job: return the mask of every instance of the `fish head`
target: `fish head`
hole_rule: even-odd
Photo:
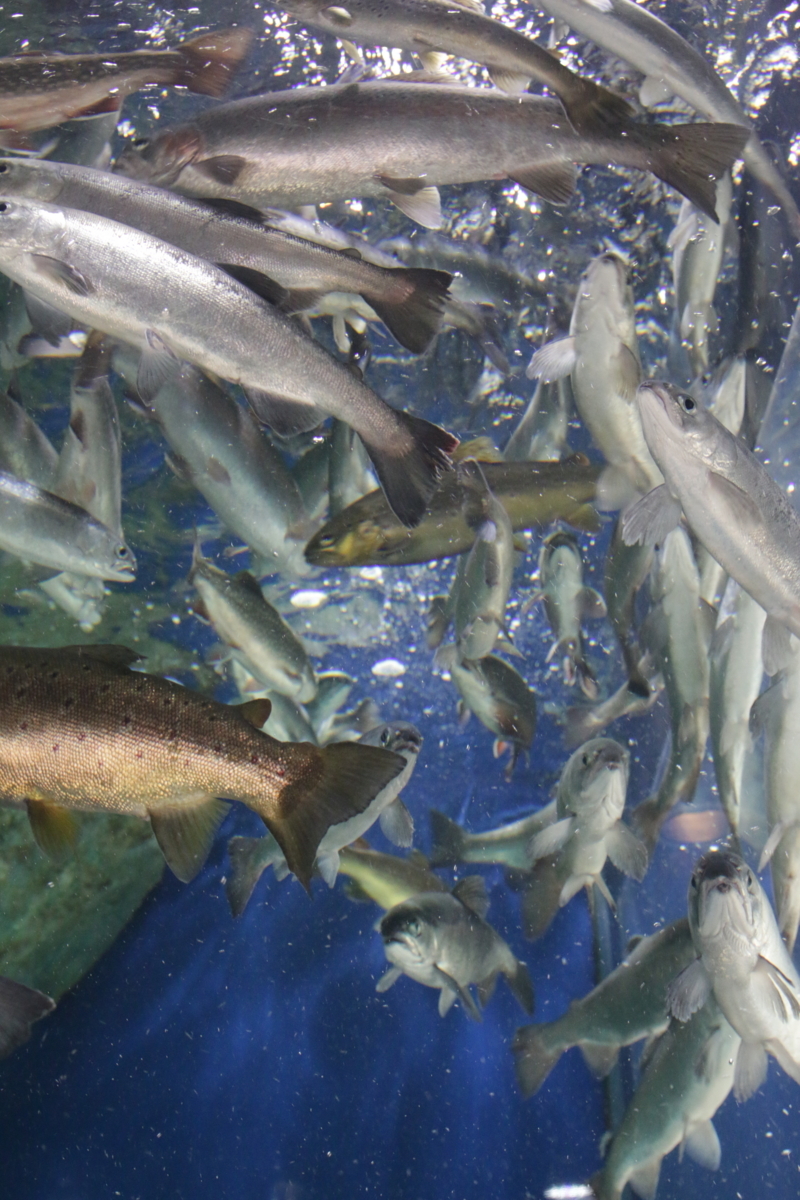
[[[594,258],[590,263],[581,280],[575,306],[575,333],[583,329],[590,320],[594,324],[601,319],[610,330],[629,335],[624,339],[635,344],[634,299],[630,282],[628,265],[622,257],[614,252],[608,251]]]
[[[396,548],[405,538],[407,531],[401,525],[396,532],[371,519],[365,519],[352,524],[342,522],[339,518],[334,518],[312,537],[305,548],[305,556],[308,563],[321,566],[346,566],[376,564],[390,559]],[[339,516],[346,517],[348,509]]]
[[[555,587],[561,578],[580,576],[582,568],[582,557],[577,541],[570,533],[560,530],[544,540],[540,554],[539,565],[541,587],[546,588],[549,580]]]
[[[132,550],[121,535],[109,529],[98,521],[88,520],[76,540],[77,546],[87,559],[92,559],[99,569],[102,578],[120,582],[132,582],[136,568],[136,560]]]
[[[389,750],[402,756],[408,761],[418,755],[423,740],[420,731],[412,724],[400,721],[383,723],[368,731],[359,739],[361,743],[375,746]]]
[[[558,787],[558,805],[559,815],[577,814],[602,816],[609,824],[619,819],[624,809],[628,781],[630,758],[629,751],[613,739],[598,737],[586,742],[575,751],[566,764]]]
[[[152,183],[159,186],[168,187],[176,182],[182,170],[202,154],[204,143],[200,131],[192,126],[185,126],[166,131],[150,139],[143,138],[135,139],[131,146],[122,153],[115,163],[114,171],[127,177]]]
[[[58,173],[57,165],[36,160],[32,162],[23,159],[0,157],[0,194],[4,197],[22,196],[45,202],[55,202],[61,189],[61,180]]]
[[[639,386],[637,396],[645,439],[652,455],[659,463],[659,457],[677,451],[720,471],[730,460],[729,435],[712,414],[703,407],[694,397],[663,381],[647,381]]]
[[[414,898],[397,905],[384,916],[380,923],[380,931],[387,960],[402,970],[416,970],[434,961],[436,956],[435,931],[426,919],[421,906]]]
[[[689,922],[695,944],[700,953],[722,954],[736,959],[757,957],[766,939],[768,902],[756,875],[742,858],[731,851],[714,849],[702,856],[696,865],[689,885],[688,906]]]
[[[10,249],[33,252],[47,250],[52,256],[54,243],[59,245],[59,237],[66,237],[66,223],[62,212],[55,208],[24,197],[4,198],[0,188],[0,246]]]

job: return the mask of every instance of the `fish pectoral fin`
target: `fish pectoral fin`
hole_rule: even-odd
[[[477,983],[476,987],[481,1008],[485,1008],[493,996],[496,986],[499,971],[495,970],[483,980]]]
[[[508,178],[528,191],[535,193],[554,205],[564,205],[570,202],[574,194],[577,180],[577,168],[573,162],[550,162],[512,168],[507,171]]]
[[[768,1060],[765,1046],[760,1042],[747,1042],[741,1041],[735,1064],[733,1088],[734,1096],[738,1102],[742,1102],[750,1098],[766,1082],[768,1067]]]
[[[380,994],[390,989],[397,981],[403,973],[399,967],[393,966],[378,980],[375,990]]]
[[[615,901],[608,888],[601,874],[594,876],[591,882],[604,898],[610,909],[613,913],[617,913],[617,906]],[[590,899],[594,893],[590,893]]]
[[[453,1005],[458,995],[448,987],[443,987],[440,991],[438,1006],[439,1016],[444,1017]]]
[[[452,976],[434,964],[433,971],[443,989],[440,995],[439,1006],[440,1016],[447,1012],[454,1001],[449,996],[458,997],[465,1008],[469,1017],[477,1022],[482,1022],[482,1015],[468,989],[459,984]],[[444,1001],[444,1012],[442,1011]]]
[[[78,269],[59,259],[47,255],[37,254],[31,254],[30,258],[37,271],[51,282],[64,286],[73,294],[82,297],[86,297],[95,292],[94,285]]]
[[[748,493],[726,477],[710,469],[706,475],[711,504],[715,498],[724,504],[733,523],[738,526],[743,534],[759,532],[763,527],[763,519],[758,506]]]
[[[63,862],[74,850],[78,834],[78,827],[74,814],[67,808],[44,800],[30,799],[25,802],[31,828],[34,838],[41,851],[51,860],[57,863]]]
[[[136,386],[139,396],[146,404],[150,404],[165,383],[177,375],[180,369],[180,360],[166,344],[159,334],[151,329],[147,329],[145,335],[145,345],[142,350],[137,375]]]
[[[311,431],[325,421],[327,415],[315,406],[301,403],[273,395],[260,389],[249,387],[243,389],[254,414],[262,424],[266,424],[279,436],[288,437]]]
[[[260,838],[234,837],[229,840],[227,848],[231,866],[231,872],[225,883],[226,893],[233,917],[238,917],[243,913],[258,881],[266,868],[283,860],[282,852],[272,836],[268,834]]]
[[[575,823],[574,818],[566,817],[554,822],[538,832],[531,840],[528,851],[531,862],[535,862],[539,859],[551,856],[561,851],[566,844],[573,831]]]
[[[669,985],[666,992],[667,1011],[682,1022],[688,1021],[691,1016],[703,1006],[711,992],[711,981],[699,957],[688,965]]]
[[[37,990],[0,975],[0,1058],[4,1058],[29,1039],[32,1023],[49,1014],[55,1007],[55,1002],[48,996]]]
[[[680,1149],[681,1157],[684,1151],[696,1162],[710,1171],[715,1171],[719,1168],[721,1160],[721,1149],[718,1136],[711,1120],[709,1119],[697,1123],[685,1131]]]
[[[379,174],[375,177],[387,191],[390,199],[406,216],[426,228],[439,229],[442,224],[441,202],[438,187],[425,184],[424,180],[419,178],[401,179]]]
[[[235,184],[239,176],[248,164],[246,158],[236,155],[221,155],[193,161],[191,167],[215,182],[228,186]]]
[[[380,815],[379,820],[380,827],[384,835],[396,846],[406,848],[412,846],[414,831],[414,824],[412,816],[401,799],[397,797]]]
[[[680,504],[671,495],[665,483],[652,490],[625,511],[622,516],[622,537],[625,544],[630,546],[639,543],[650,545],[661,543],[670,531],[678,526],[682,512]]]
[[[335,884],[340,865],[339,851],[332,851],[318,856],[317,857],[315,863],[316,868],[326,885],[331,889]]]
[[[772,828],[762,851],[757,870],[759,874],[764,870],[771,859],[786,832],[795,822],[778,821]]]
[[[633,1191],[643,1200],[655,1200],[661,1168],[662,1156],[658,1155],[632,1170],[628,1178],[628,1182]]]
[[[156,838],[168,865],[179,880],[188,883],[195,877],[205,862],[218,829],[231,806],[227,803],[210,796],[200,796],[195,800],[171,807],[148,810],[148,815]]]
[[[452,894],[467,908],[483,919],[487,915],[489,908],[489,899],[486,889],[485,881],[482,876],[472,875],[464,877],[456,883],[452,890]]]
[[[578,600],[582,619],[589,620],[596,620],[603,619],[606,615],[606,605],[601,595],[593,588],[586,586],[579,592]]]
[[[261,730],[271,716],[272,704],[268,698],[261,697],[246,701],[237,706],[237,710],[246,721],[256,729]]]
[[[763,628],[761,648],[764,669],[767,675],[774,676],[778,671],[787,666],[791,658],[791,634],[787,627],[772,615],[768,615]]]
[[[25,290],[24,295],[25,308],[34,332],[43,338],[51,345],[58,347],[62,339],[71,333],[76,325],[74,319],[68,314],[33,295]]]
[[[500,67],[488,66],[488,72],[489,76],[495,86],[504,92],[511,95],[520,95],[526,92],[531,82],[531,76],[526,73],[516,72]]]
[[[570,336],[552,340],[539,348],[534,354],[526,371],[527,378],[540,378],[544,383],[553,382],[570,375],[577,363],[576,342],[574,337]]]
[[[756,967],[756,971],[768,980],[768,998],[775,1014],[780,1020],[785,1022],[800,1017],[800,995],[794,982],[781,970],[762,955],[758,960]]]
[[[643,881],[648,865],[648,854],[646,846],[622,821],[618,821],[606,836],[606,851],[614,866],[623,873],[639,882]]]

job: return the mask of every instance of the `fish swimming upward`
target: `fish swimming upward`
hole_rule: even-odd
[[[72,811],[108,811],[148,817],[167,862],[180,880],[190,881],[203,866],[218,826],[229,808],[219,797],[240,801],[260,815],[282,849],[291,870],[307,887],[318,844],[330,824],[357,814],[407,765],[402,757],[376,747],[339,743],[320,749],[308,743],[281,743],[258,730],[270,712],[263,699],[237,708],[219,703],[166,680],[127,669],[137,656],[122,646],[98,646],[51,648],[0,647],[0,799],[27,808],[35,838],[44,852],[59,853],[75,839]]]

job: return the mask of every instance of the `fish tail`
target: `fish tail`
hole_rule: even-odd
[[[448,867],[457,865],[467,860],[465,855],[467,836],[461,826],[438,810],[431,808],[429,814],[433,845],[429,858],[431,867]]]
[[[638,833],[648,850],[648,857],[651,857],[659,836],[661,828],[669,815],[670,809],[664,807],[660,804],[657,795],[639,804],[633,811],[632,818]]]
[[[444,307],[452,277],[450,273],[426,268],[398,268],[392,271],[392,286],[387,294],[367,297],[372,307],[399,343],[414,354],[422,354],[440,331],[444,314]]]
[[[529,1015],[533,1013],[535,1005],[535,997],[533,985],[526,964],[516,958],[513,969],[504,972],[509,988],[525,1012]]]
[[[718,224],[716,209],[716,182],[740,156],[750,134],[747,128],[733,124],[700,122],[669,127],[656,125],[636,127],[636,140],[645,145],[650,159],[648,166],[658,178],[678,191]]]
[[[371,802],[406,766],[405,759],[387,750],[356,743],[339,742],[320,749],[307,745],[303,748],[310,752],[308,768],[281,789],[276,816],[274,804],[260,806],[250,800],[249,806],[260,814],[282,850],[289,868],[308,891],[319,843],[329,828],[363,812]]]
[[[560,97],[570,122],[577,134],[584,136],[608,136],[623,127],[628,127],[635,113],[632,107],[623,97],[588,79],[582,79],[578,95],[567,102],[564,98]]]
[[[388,503],[398,520],[407,527],[414,527],[420,522],[442,474],[450,465],[449,455],[458,444],[458,439],[440,427],[420,418],[399,410],[394,410],[396,418],[402,428],[401,447],[400,451],[373,443],[365,443]]]
[[[518,1028],[512,1044],[512,1051],[515,1057],[515,1069],[518,1086],[524,1097],[528,1098],[537,1093],[560,1058],[562,1052],[550,1053],[545,1047],[541,1031],[545,1026],[529,1025]]]
[[[0,975],[0,1058],[5,1057],[30,1038],[31,1024],[54,1010],[55,1002],[43,993]]]
[[[272,837],[258,838],[237,837],[230,838],[228,845],[228,852],[231,864],[231,876],[226,880],[225,889],[232,915],[237,918],[244,912],[256,885],[265,869],[283,857],[279,848]]]
[[[175,82],[193,92],[218,98],[224,95],[249,49],[253,39],[252,30],[242,28],[230,28],[200,35],[180,45],[177,51],[182,60],[182,68]]]

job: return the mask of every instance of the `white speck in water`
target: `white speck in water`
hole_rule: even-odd
[[[381,581],[383,578],[383,571],[381,567],[377,566],[368,566],[360,569],[358,573],[362,579],[373,581]]]
[[[404,664],[395,659],[390,658],[379,661],[373,664],[371,670],[374,675],[381,678],[393,678],[404,674],[407,668]]]
[[[315,609],[320,607],[327,601],[328,595],[323,591],[310,589],[306,589],[295,592],[291,595],[290,600],[291,605],[296,608],[307,609]]]

